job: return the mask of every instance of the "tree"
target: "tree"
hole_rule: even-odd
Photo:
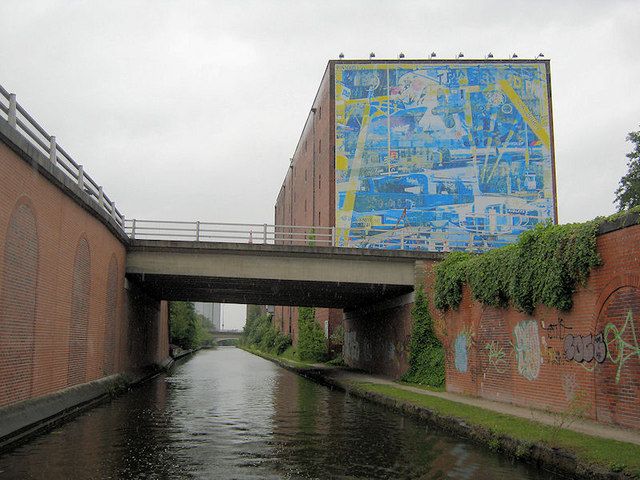
[[[211,335],[206,331],[205,326],[206,318],[200,314],[196,313],[194,304],[190,302],[183,302],[175,301],[170,303],[169,309],[170,337],[170,341],[184,349],[193,349],[199,347],[203,344],[211,339]]]
[[[615,201],[618,205],[618,211],[625,210],[640,205],[640,131],[631,132],[627,135],[626,140],[632,142],[634,146],[633,150],[626,155],[628,159],[628,172],[620,180],[618,189],[615,192],[616,197]]]

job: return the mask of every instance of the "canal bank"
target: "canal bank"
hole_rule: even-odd
[[[153,364],[141,369],[112,375],[90,382],[70,387],[51,394],[0,408],[0,453],[9,451],[18,446],[71,420],[75,417],[120,395],[162,373],[167,372],[178,362],[186,361],[191,355],[199,350],[180,350],[160,364]]]
[[[637,432],[605,426],[566,415],[544,412],[443,392],[432,391],[410,385],[393,382],[385,378],[321,364],[305,364],[247,349],[251,353],[258,355],[300,375],[327,386],[339,389],[351,395],[377,403],[404,414],[424,420],[434,427],[469,440],[484,447],[521,461],[574,478],[595,479],[623,479],[640,478],[640,436]]]

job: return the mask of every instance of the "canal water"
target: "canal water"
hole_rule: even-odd
[[[459,439],[431,430],[426,424],[397,414],[379,406],[318,385],[260,358],[233,347],[223,347],[216,350],[202,351],[166,375],[159,376],[111,402],[90,410],[68,423],[0,457],[0,479],[335,479],[546,479],[551,477],[526,466],[511,462]]]

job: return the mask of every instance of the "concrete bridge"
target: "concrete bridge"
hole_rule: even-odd
[[[364,305],[371,305],[404,295],[413,291],[416,280],[416,268],[423,261],[432,261],[438,258],[438,254],[410,251],[371,250],[335,247],[171,241],[153,240],[134,240],[129,244],[126,261],[127,278],[140,283],[154,297],[169,300],[185,300],[214,302],[325,307],[352,309]]]
[[[213,331],[211,332],[214,337],[216,341],[221,341],[225,340],[236,339],[236,340],[240,338],[242,334],[242,332],[238,331]]]

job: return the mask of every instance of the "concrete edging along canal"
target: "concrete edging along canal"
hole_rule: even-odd
[[[444,415],[430,408],[366,388],[369,383],[356,381],[348,377],[361,376],[337,367],[332,367],[321,364],[306,364],[279,358],[253,350],[237,347],[273,362],[282,367],[320,384],[341,390],[351,395],[379,404],[403,414],[424,420],[437,429],[462,437],[474,443],[504,454],[518,461],[535,464],[540,468],[567,475],[571,478],[598,479],[630,479],[639,477],[624,471],[614,471],[606,466],[585,461],[569,449],[556,447],[540,442],[530,442],[506,435],[498,435],[488,428],[454,416]],[[576,433],[597,442],[600,438],[577,432]],[[396,383],[394,388],[405,392],[407,387]],[[419,393],[429,396],[431,392],[424,391]],[[447,401],[458,403],[452,400]]]
[[[192,350],[184,353],[174,359],[169,357],[161,364],[152,365],[138,371],[116,374],[83,384],[73,386],[51,394],[0,408],[0,453],[7,451],[55,427],[96,406],[163,372],[171,369],[177,360],[196,352]]]

